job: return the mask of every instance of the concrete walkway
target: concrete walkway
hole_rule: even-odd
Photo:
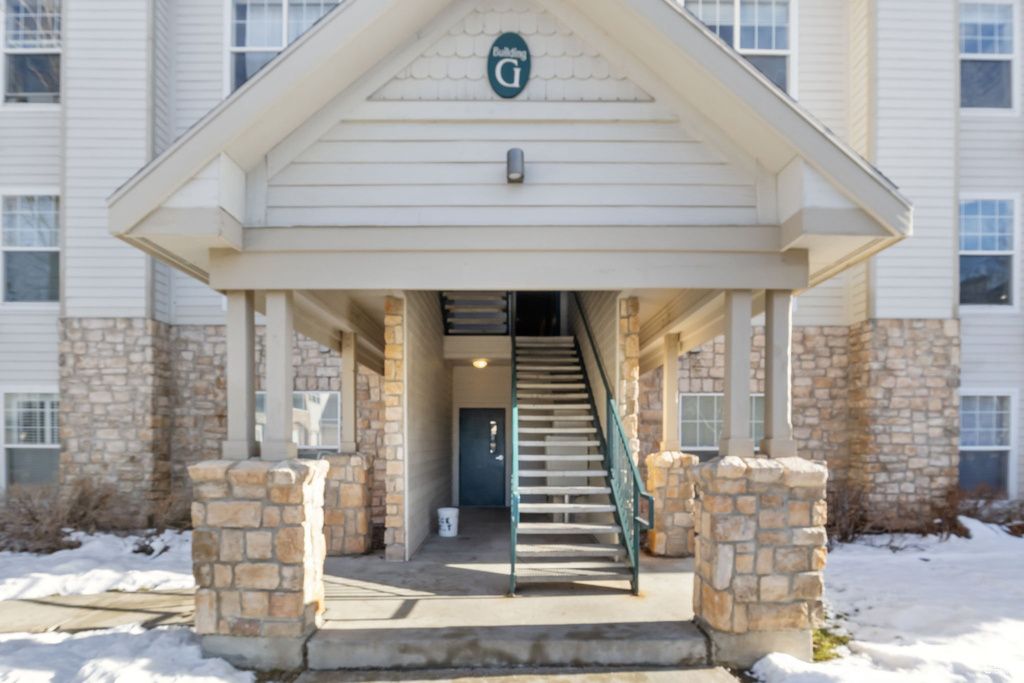
[[[61,596],[23,600],[0,601],[0,633],[41,633],[53,631],[74,632],[105,629],[126,625],[141,624],[147,628],[172,625],[192,625],[194,613],[194,590],[128,593],[112,592],[97,595]]]
[[[648,670],[620,669],[616,670],[583,668],[575,669],[460,670],[400,672],[391,671],[379,672],[307,672],[297,679],[296,683],[334,683],[338,681],[349,683],[379,683],[392,682],[415,683],[430,683],[438,681],[455,681],[459,683],[737,683],[737,679],[722,668],[684,669],[652,669]]]
[[[327,560],[327,608],[325,625],[309,642],[310,669],[443,669],[465,667],[545,666],[550,667],[584,665],[650,667],[704,666],[707,660],[707,641],[692,623],[693,561],[643,557],[640,596],[631,595],[628,581],[523,586],[517,597],[508,598],[508,512],[504,510],[463,510],[459,537],[451,540],[432,536],[409,563],[386,563],[381,555]]]

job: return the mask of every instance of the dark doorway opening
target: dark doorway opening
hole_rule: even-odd
[[[547,336],[559,336],[561,328],[561,292],[517,292],[516,297],[516,335],[540,337]]]
[[[505,507],[505,409],[460,409],[459,424],[459,475],[460,507]]]

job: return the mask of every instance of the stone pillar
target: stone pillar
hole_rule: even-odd
[[[389,296],[386,302],[385,331],[385,372],[383,386],[385,409],[385,424],[384,451],[386,464],[385,533],[386,557],[388,561],[406,561],[405,496],[405,389],[404,374],[405,346],[404,323],[404,299]]]
[[[271,291],[266,296],[266,418],[265,438],[261,450],[262,458],[273,461],[293,459],[297,457],[297,446],[293,441],[294,343],[294,320],[293,293],[289,291]]]
[[[720,457],[697,467],[695,480],[699,498],[696,508],[699,520],[694,591],[694,609],[697,623],[710,635],[713,662],[746,668],[770,652],[782,652],[810,662],[812,654],[811,630],[822,625],[823,570],[826,558],[826,466],[799,458],[767,459],[763,458]]]
[[[170,326],[156,321],[139,318],[64,318],[59,321],[60,459],[60,487],[66,491],[78,486],[108,487],[117,492],[126,512],[121,521],[125,527],[142,527],[152,524],[150,519],[171,493],[170,441],[171,431],[171,399]]]
[[[914,530],[932,521],[935,506],[943,504],[949,491],[958,485],[959,446],[960,326],[958,320],[870,320],[851,327],[850,364],[850,481],[864,491],[867,510],[872,520],[891,528]]]
[[[771,457],[792,457],[797,455],[796,442],[793,438],[792,407],[792,292],[784,290],[768,290],[766,294],[765,373],[765,437],[761,444],[761,452]]]
[[[636,296],[619,300],[619,335],[620,383],[618,400],[620,413],[634,462],[640,465],[639,416],[640,414],[639,401],[640,330],[639,313],[639,300]]]
[[[227,342],[226,365],[227,391],[227,439],[222,446],[224,459],[243,460],[258,457],[259,451],[255,436],[255,401],[256,379],[254,305],[254,291],[229,291],[227,295]]]
[[[725,300],[725,328],[724,409],[723,431],[720,441],[720,454],[724,456],[734,455],[743,457],[752,456],[754,452],[754,443],[751,437],[751,332],[752,296],[750,291],[726,291]]]
[[[238,666],[267,670],[294,670],[304,667],[304,643],[320,624],[324,608],[324,482],[328,467],[327,462],[291,460],[278,462],[221,460],[203,462],[188,467],[196,497],[192,508],[194,573],[197,581],[195,631],[201,636],[204,655],[224,658]]]
[[[695,491],[691,470],[699,464],[699,457],[677,452],[664,451],[647,457],[647,491],[654,496],[654,528],[647,533],[649,551],[655,556],[684,557],[695,555],[694,517]]]
[[[331,465],[327,477],[325,493],[325,533],[328,556],[359,555],[370,551],[371,543],[370,505],[370,469],[373,458],[358,454],[330,455],[324,459]]]

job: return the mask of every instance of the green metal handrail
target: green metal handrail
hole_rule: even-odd
[[[621,416],[588,319],[579,294],[574,291],[573,295],[606,395],[606,419],[605,426],[606,434],[602,435],[606,468],[608,472],[619,525],[622,529],[623,538],[633,573],[632,588],[635,595],[639,592],[640,528],[651,529],[654,523],[654,498],[647,492],[632,454]],[[642,499],[648,501],[648,514],[646,518],[640,515],[640,503]],[[590,382],[586,381],[591,403],[596,416],[596,406]],[[580,357],[585,372],[585,364],[580,347]]]
[[[512,412],[511,419],[512,423],[511,480],[511,524],[510,573],[510,595],[516,595],[516,554],[518,527],[520,520],[519,506],[520,502],[519,483],[519,440],[518,429],[519,411],[517,395],[517,377],[515,315],[515,293],[509,292],[509,330],[511,342],[511,400]]]

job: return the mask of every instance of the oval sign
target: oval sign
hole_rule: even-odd
[[[514,98],[523,92],[529,80],[531,68],[531,58],[529,49],[525,41],[520,35],[512,33],[505,33],[497,38],[490,52],[488,64],[489,79],[493,89],[500,97],[508,99]]]

